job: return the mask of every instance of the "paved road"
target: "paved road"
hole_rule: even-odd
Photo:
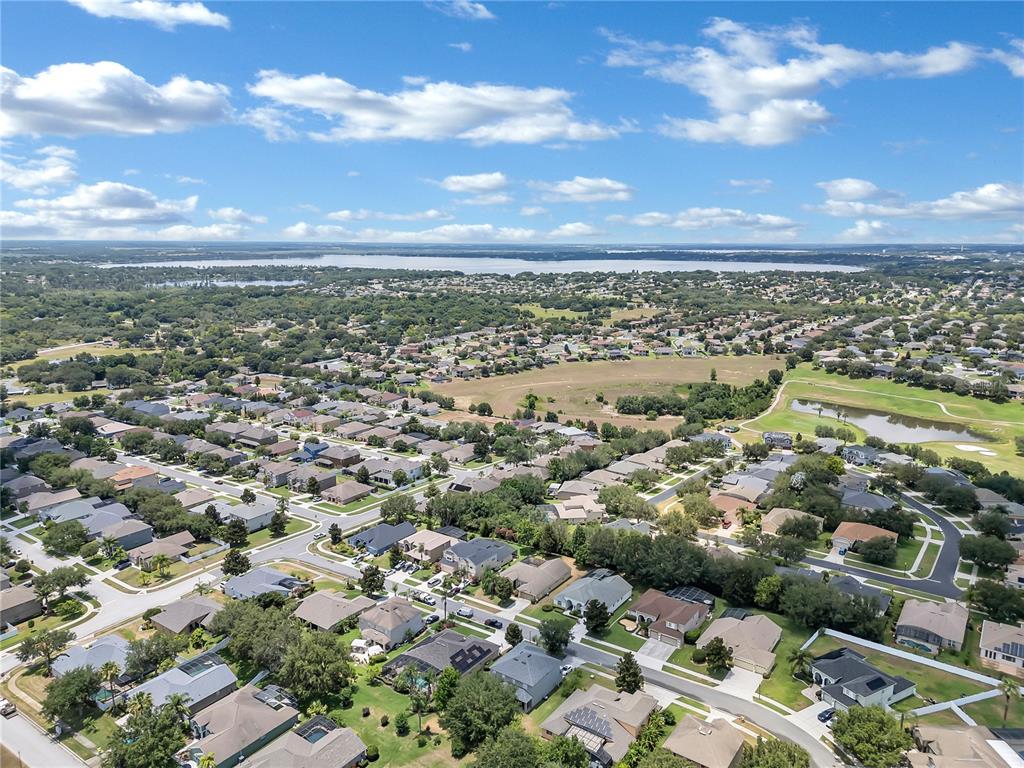
[[[710,466],[700,470],[689,476],[683,481],[664,490],[647,500],[651,504],[657,505],[666,500],[675,496],[676,490],[680,485],[693,479],[702,477],[715,467],[724,462],[732,458],[738,458],[732,454],[717,461]]]

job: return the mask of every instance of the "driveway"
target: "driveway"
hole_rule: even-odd
[[[656,639],[651,638],[647,640],[641,648],[635,653],[638,657],[643,656],[652,663],[657,662],[664,662],[668,660],[671,655],[676,649],[676,647]]]
[[[758,688],[764,679],[760,674],[734,666],[718,686],[718,689],[739,697],[752,699]]]

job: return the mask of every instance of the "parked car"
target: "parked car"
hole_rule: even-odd
[[[425,582],[428,587],[432,587],[440,584],[444,577],[439,574],[432,577]]]
[[[731,527],[732,525],[732,521],[728,520],[726,520],[722,525],[722,529],[727,529]]]
[[[318,532],[314,534],[313,539],[315,540],[319,540],[326,537],[328,535],[322,531],[318,531]]]
[[[431,625],[435,623],[440,620],[440,616],[437,614],[428,615],[424,621],[426,625]]]
[[[847,552],[847,548],[840,548],[838,552],[839,556],[845,556]]]
[[[461,617],[468,618],[473,617],[474,613],[473,609],[466,606],[460,607],[457,612],[457,615]]]
[[[436,605],[436,598],[429,594],[423,593],[421,597],[421,601],[430,606]]]
[[[817,715],[818,720],[823,723],[828,723],[834,716],[837,711],[833,708],[829,708],[824,710]]]
[[[0,715],[6,718],[13,716],[17,711],[15,705],[5,698],[0,698]]]
[[[131,563],[130,559],[125,559],[117,562],[113,567],[118,571],[122,571],[130,567]]]
[[[574,666],[570,664],[566,664],[561,666],[560,670],[563,677],[567,676],[567,675],[573,671]]]
[[[500,620],[493,618],[489,618],[484,621],[484,623],[486,626],[498,629],[502,628],[504,626]]]

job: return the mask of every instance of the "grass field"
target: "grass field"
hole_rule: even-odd
[[[24,402],[30,408],[38,407],[60,402],[70,402],[76,397],[83,394],[90,395],[97,394],[106,396],[112,394],[111,390],[104,388],[100,388],[81,392],[66,391],[64,392],[47,392],[39,394],[20,395],[15,397],[10,397],[11,401],[17,401]]]
[[[711,369],[717,370],[718,381],[733,384],[746,384],[759,377],[765,377],[771,368],[784,368],[783,360],[774,356],[740,356],[711,358],[636,358],[626,361],[604,361],[567,363],[512,375],[451,382],[433,386],[435,392],[455,398],[457,408],[464,410],[472,403],[489,402],[498,416],[511,416],[530,392],[539,397],[538,410],[553,410],[567,417],[648,428],[655,426],[669,427],[679,422],[678,418],[663,418],[654,423],[641,416],[624,416],[614,413],[613,406],[619,396],[630,394],[668,394],[681,384],[709,381]],[[596,402],[595,395],[604,394],[607,405]]]
[[[998,403],[936,390],[929,390],[884,380],[856,380],[814,369],[804,365],[787,372],[780,398],[769,412],[746,424],[736,436],[742,440],[758,440],[761,432],[774,430],[813,435],[815,425],[844,426],[836,419],[792,411],[790,404],[795,399],[814,400],[832,404],[858,407],[940,422],[964,425],[991,438],[989,442],[974,444],[997,454],[989,456],[957,449],[958,441],[921,443],[922,447],[931,448],[944,458],[952,456],[980,460],[993,471],[1018,471],[1022,460],[1015,452],[1014,437],[1024,435],[1024,405],[1016,402]],[[866,436],[863,430],[852,426],[859,440]]]
[[[543,307],[538,304],[519,304],[514,306],[518,309],[530,312],[535,317],[539,319],[553,319],[557,318],[572,319],[577,319],[586,316],[586,313],[568,309],[562,309],[550,307]]]
[[[18,362],[13,365],[16,369],[33,362],[41,360],[50,360],[71,358],[82,353],[87,353],[97,357],[131,353],[138,354],[152,353],[156,351],[130,347],[123,347],[108,346],[102,343],[83,343],[64,348],[47,351],[37,355],[31,359]]]

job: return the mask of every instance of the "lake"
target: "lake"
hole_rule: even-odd
[[[171,259],[130,263],[110,263],[98,265],[103,268],[124,267],[179,267],[214,268],[268,266],[304,266],[424,270],[454,270],[469,274],[518,274],[526,272],[541,274],[556,274],[578,272],[606,272],[627,273],[636,271],[647,272],[698,271],[731,272],[787,271],[798,272],[859,272],[862,268],[848,265],[781,262],[755,262],[699,259],[689,260],[629,258],[591,259],[537,260],[500,256],[447,257],[441,256],[415,256],[392,254],[337,254],[325,253],[315,256],[303,256],[286,258],[254,257],[215,259]]]
[[[985,442],[987,437],[956,423],[934,421],[874,410],[806,400],[792,400],[791,409],[798,412],[818,415],[820,407],[820,415],[847,422],[861,428],[869,435],[876,436],[890,443],[921,443],[938,441]]]

